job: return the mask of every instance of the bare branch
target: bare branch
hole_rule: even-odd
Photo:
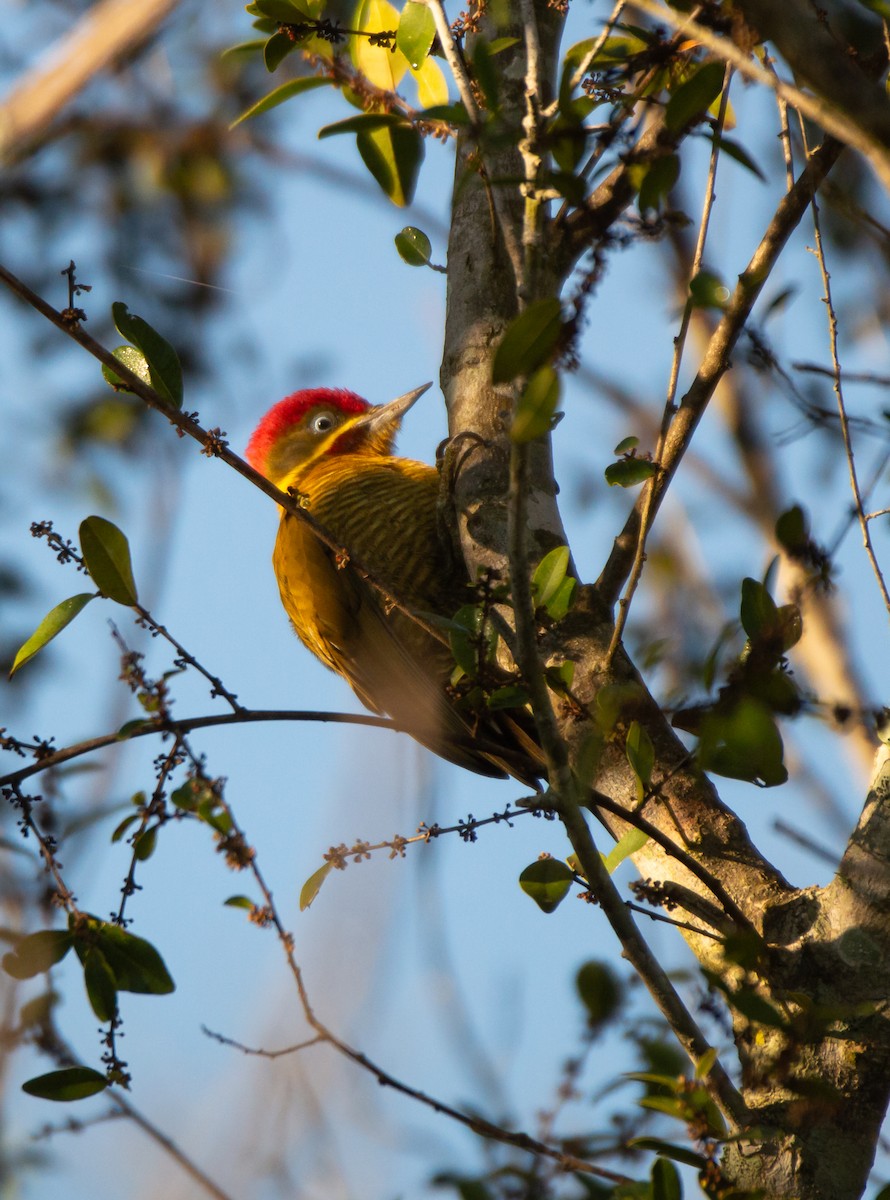
[[[9,161],[22,153],[28,145],[40,137],[50,123],[73,97],[97,74],[150,36],[177,4],[179,0],[99,0],[87,14],[41,58],[36,66],[18,82],[0,105],[0,161]]]

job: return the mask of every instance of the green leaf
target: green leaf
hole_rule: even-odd
[[[485,107],[491,112],[497,111],[499,104],[500,82],[498,72],[493,62],[489,44],[481,37],[476,37],[472,63],[474,78],[485,100]]]
[[[112,1021],[117,1014],[117,989],[115,977],[107,960],[101,950],[93,945],[86,952],[83,959],[84,981],[89,1001],[96,1016],[102,1022]]]
[[[113,356],[148,386],[152,386],[151,374],[144,354],[134,346],[128,345],[116,347],[112,352]],[[110,368],[105,363],[101,367],[102,374],[108,384],[117,390],[129,390],[127,383]]]
[[[34,1078],[25,1082],[22,1086],[23,1091],[35,1097],[58,1102],[70,1102],[93,1096],[106,1089],[108,1082],[106,1076],[90,1068],[82,1067],[70,1067],[54,1071]]]
[[[115,326],[120,334],[142,352],[148,364],[152,386],[161,398],[177,408],[182,407],[183,393],[182,369],[177,353],[170,343],[141,318],[134,314],[130,314],[126,305],[116,301],[112,306],[112,314]]]
[[[806,513],[800,505],[795,505],[781,514],[776,523],[775,530],[777,540],[790,556],[795,557],[800,555],[802,550],[808,545],[810,538],[809,523]]]
[[[140,820],[140,815],[136,813],[129,815],[123,819],[115,829],[111,837],[112,844],[119,842],[132,824]]]
[[[639,184],[638,197],[638,208],[642,214],[651,210],[660,211],[667,197],[679,178],[681,165],[678,155],[669,155],[656,160],[647,166]]]
[[[520,888],[531,897],[543,912],[550,913],[554,911],[569,892],[573,882],[573,873],[565,863],[552,858],[544,858],[535,861],[523,870],[519,878]]]
[[[157,842],[158,826],[154,825],[139,833],[133,842],[133,850],[135,858],[139,861],[145,861],[149,859],[154,852]]]
[[[434,105],[419,111],[416,115],[417,119],[423,121],[442,121],[455,126],[465,126],[469,124],[469,118],[463,103],[458,101],[450,104]]]
[[[622,984],[608,963],[596,960],[589,960],[581,966],[576,976],[576,986],[579,996],[587,1011],[588,1019],[591,1025],[601,1025],[613,1017],[617,1012],[622,999]]]
[[[295,96],[331,84],[330,79],[312,76],[294,79],[287,82],[274,89],[248,108],[229,125],[229,130],[233,129],[244,121],[271,110]]]
[[[640,442],[639,437],[632,435],[621,440],[615,448],[613,452],[617,455],[626,455],[632,450],[636,449]]]
[[[105,596],[128,607],[139,603],[133,575],[128,543],[124,534],[111,522],[98,516],[90,516],[81,523],[79,533],[82,552],[90,576]]]
[[[395,237],[394,242],[400,256],[409,266],[424,266],[429,264],[432,249],[430,240],[426,234],[417,227],[406,226]],[[409,0],[413,4],[415,0]]]
[[[657,474],[658,466],[649,460],[633,457],[621,459],[611,464],[605,469],[604,476],[609,486],[619,486],[625,488],[634,487]]]
[[[291,24],[300,24],[310,21],[310,17],[296,5],[287,0],[255,0],[247,7],[247,11],[253,15],[266,17],[278,23]]]
[[[640,830],[632,827],[625,832],[610,852],[603,856],[603,863],[608,873],[612,874],[622,862],[640,849],[649,840],[647,834]]]
[[[741,594],[740,617],[742,626],[748,637],[754,640],[770,637],[778,629],[780,622],[778,609],[767,588],[757,580],[747,577],[741,583]]]
[[[263,51],[264,64],[268,73],[273,73],[285,58],[298,48],[298,43],[283,32],[275,31],[265,43]]]
[[[761,181],[766,182],[766,176],[754,160],[740,143],[720,134],[714,130],[707,133],[708,138],[717,145],[718,149],[756,175]]]
[[[254,903],[250,898],[243,895],[233,895],[224,901],[225,906],[235,907],[247,910],[252,912],[255,906]]]
[[[697,118],[704,114],[717,97],[722,93],[726,67],[722,61],[705,63],[689,78],[676,89],[668,102],[665,112],[665,120],[668,130],[675,132],[681,130]]]
[[[357,147],[364,163],[384,192],[395,205],[403,207],[412,201],[424,152],[423,139],[417,130],[406,124],[398,124],[364,131],[357,134]]]
[[[520,376],[527,376],[549,360],[563,333],[562,307],[558,298],[550,297],[532,303],[508,326],[494,357],[492,372],[493,383],[509,382]]]
[[[704,770],[726,777],[761,783],[765,787],[779,786],[787,780],[788,774],[783,761],[783,744],[776,722],[766,705],[750,697],[743,697],[729,713],[711,712],[703,719],[699,747],[699,761]]]
[[[425,5],[412,0],[408,0],[401,14],[396,35],[396,45],[414,69],[418,69],[423,59],[427,57],[435,36],[435,24],[432,11]]]
[[[626,739],[626,755],[629,763],[636,777],[637,785],[637,797],[641,802],[651,784],[652,772],[654,765],[654,747],[648,733],[637,721],[633,721],[629,727]]]
[[[569,546],[563,545],[552,549],[542,558],[534,572],[531,582],[531,592],[535,608],[545,608],[557,592],[566,577],[570,557]]]
[[[301,889],[299,901],[300,912],[308,909],[316,897],[329,873],[333,868],[333,862],[327,861],[308,878]]]
[[[651,1151],[657,1153],[660,1157],[676,1161],[700,1170],[706,1166],[708,1161],[704,1156],[686,1148],[657,1138],[645,1136],[631,1139],[627,1144],[629,1148]]]
[[[168,995],[175,987],[161,956],[151,943],[113,924],[90,917],[88,924],[89,933],[77,938],[75,947],[79,956],[83,962],[90,949],[97,947],[101,950],[113,975],[118,990],[142,994]]]
[[[689,282],[689,293],[694,307],[724,310],[727,306],[731,294],[729,289],[718,275],[710,271],[702,270]]]
[[[362,113],[322,127],[317,134],[318,140],[324,140],[330,137],[345,134],[367,132],[389,127],[405,126],[404,118],[397,113]]]
[[[48,970],[65,957],[74,942],[70,932],[66,930],[44,930],[23,937],[16,944],[13,950],[3,956],[2,963],[4,970],[13,977],[21,980],[33,977]]]
[[[673,1163],[668,1158],[657,1158],[651,1168],[652,1193],[652,1200],[682,1200],[682,1187],[679,1174]]]
[[[23,644],[16,653],[10,672],[10,677],[64,629],[90,601],[96,598],[96,593],[81,593],[64,600],[54,607],[42,620],[35,631]]]
[[[576,587],[576,580],[569,576],[564,579],[547,605],[547,612],[552,621],[559,621],[565,616],[571,606]]]
[[[712,1047],[704,1053],[695,1065],[694,1077],[697,1079],[705,1079],[711,1071],[717,1059],[717,1049]]]
[[[519,445],[547,435],[553,427],[554,415],[560,399],[561,387],[559,376],[551,365],[544,365],[536,370],[528,379],[518,402],[511,428],[511,439]]]
[[[508,685],[492,691],[486,698],[486,706],[492,711],[526,706],[530,701],[529,692],[519,685]]]

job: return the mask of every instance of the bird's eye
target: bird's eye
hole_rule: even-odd
[[[326,412],[318,414],[312,421],[311,424],[312,431],[321,434],[327,433],[334,428],[334,419],[332,414]]]

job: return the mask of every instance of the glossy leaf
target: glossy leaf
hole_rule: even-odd
[[[300,912],[309,908],[315,899],[329,873],[333,868],[333,862],[327,861],[308,878],[301,889],[299,901]]]
[[[572,604],[576,589],[577,581],[568,575],[562,582],[547,604],[546,609],[548,616],[554,621],[561,620],[569,610]]]
[[[3,956],[2,963],[4,970],[13,977],[20,980],[31,978],[48,970],[64,958],[73,944],[72,934],[66,930],[43,930],[23,937],[16,944],[13,950]]]
[[[666,127],[672,131],[679,131],[704,114],[723,89],[725,66],[722,61],[705,63],[689,78],[674,91],[667,104],[665,114]]]
[[[99,516],[90,516],[80,524],[79,534],[82,553],[91,578],[105,596],[125,606],[134,605],[139,601],[132,570],[128,543],[124,534],[111,522]]]
[[[603,863],[608,873],[612,874],[620,864],[644,846],[649,839],[647,834],[640,830],[632,827],[625,832],[610,852],[603,856]]]
[[[117,1014],[117,989],[115,977],[107,960],[101,950],[94,946],[86,951],[83,961],[85,987],[90,1004],[97,1018],[104,1023],[113,1020]]]
[[[409,67],[409,61],[399,47],[394,50],[381,45],[372,45],[367,36],[357,36],[350,39],[350,51],[354,65],[373,85],[388,91],[395,91]],[[390,31],[397,35],[401,14],[386,0],[363,0],[357,12],[357,28],[367,33],[378,33]]]
[[[418,228],[413,226],[406,226],[396,235],[394,240],[399,255],[408,265],[417,266],[423,266],[429,263],[432,249],[430,240],[426,234]]]
[[[534,571],[531,582],[531,592],[535,608],[546,608],[566,578],[570,557],[569,546],[563,545],[554,548],[543,557]]]
[[[75,618],[90,601],[96,598],[96,593],[80,593],[59,603],[44,617],[34,632],[23,644],[16,653],[10,672],[10,677],[54,638]]]
[[[130,345],[125,345],[115,348],[112,352],[113,356],[148,386],[152,386],[151,375],[147,361],[143,353],[134,346]],[[109,367],[103,363],[101,367],[102,374],[108,384],[118,390],[128,390],[128,384]]]
[[[609,486],[619,486],[625,488],[637,486],[657,474],[657,467],[653,462],[640,458],[633,457],[622,459],[609,465],[604,472],[605,479]]]
[[[442,70],[433,57],[426,57],[418,69],[411,68],[411,73],[417,86],[419,104],[425,108],[446,105],[448,101],[448,86],[446,78]]]
[[[25,1082],[22,1086],[22,1090],[30,1095],[43,1099],[60,1102],[71,1102],[95,1095],[107,1088],[108,1082],[107,1077],[90,1068],[82,1067],[68,1067],[39,1076]]]
[[[183,385],[181,365],[174,347],[145,321],[136,315],[129,313],[127,306],[119,301],[112,304],[112,314],[115,326],[120,334],[142,352],[148,364],[152,386],[161,397],[176,408],[181,408],[183,397]]]
[[[520,376],[527,376],[547,362],[553,353],[563,332],[562,310],[559,298],[551,297],[537,301],[530,305],[508,326],[494,357],[492,372],[493,383],[508,382]]]
[[[613,451],[617,455],[625,455],[638,446],[640,441],[639,437],[632,435],[621,440]]]
[[[255,906],[253,901],[249,897],[242,895],[233,895],[223,902],[225,906],[240,908],[252,912]]]
[[[560,399],[561,387],[559,375],[550,365],[541,366],[529,377],[518,402],[511,428],[511,439],[519,445],[547,435],[552,430],[554,415]]]
[[[573,872],[564,862],[551,858],[542,858],[529,865],[520,875],[519,882],[523,891],[532,898],[541,910],[546,913],[552,913],[567,895],[573,883]]]
[[[271,91],[248,108],[230,124],[229,128],[233,129],[244,121],[271,110],[293,97],[332,83],[329,79],[312,76],[293,79]]]
[[[435,24],[432,12],[425,4],[418,3],[414,0],[408,0],[399,18],[396,41],[397,46],[412,68],[418,69],[428,54],[435,37]]]
[[[424,155],[423,138],[414,128],[406,123],[362,132],[357,135],[358,150],[369,171],[392,202],[401,208],[409,203],[413,198],[420,166]]]

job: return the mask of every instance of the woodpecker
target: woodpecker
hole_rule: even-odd
[[[444,758],[483,775],[502,778],[511,775],[536,788],[544,772],[529,713],[467,712],[449,684],[456,665],[448,643],[430,628],[429,616],[450,618],[472,599],[466,568],[443,535],[438,514],[440,475],[435,467],[394,454],[394,441],[403,416],[430,384],[376,407],[347,389],[314,388],[297,391],[273,406],[256,427],[245,454],[252,466],[283,491],[292,491],[333,544],[324,543],[305,520],[282,509],[272,561],[283,605],[299,638],[324,664],[345,678],[368,710],[391,717],[420,742]]]

